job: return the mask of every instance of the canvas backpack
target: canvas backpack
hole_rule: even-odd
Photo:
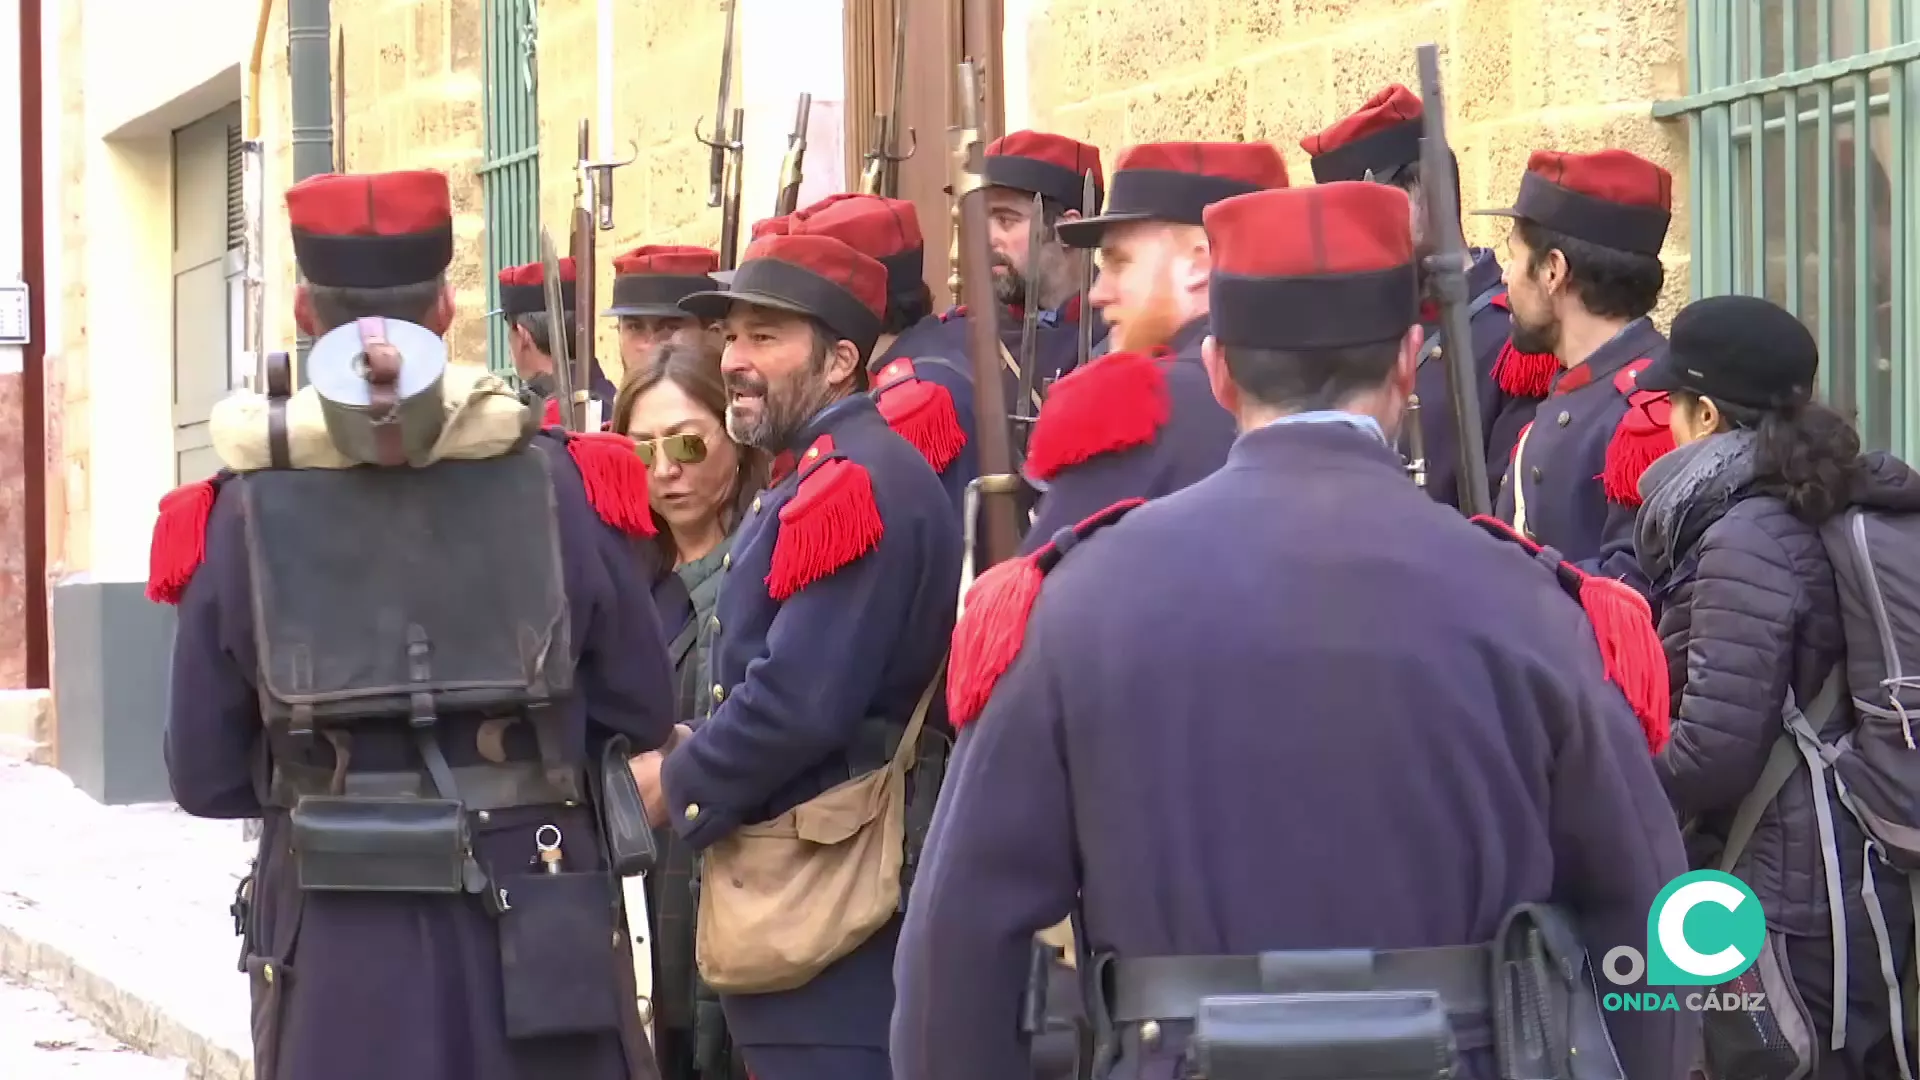
[[[1875,859],[1906,875],[1915,921],[1916,944],[1920,944],[1920,561],[1920,514],[1888,512],[1853,507],[1830,520],[1820,534],[1834,570],[1846,653],[1804,711],[1789,692],[1782,714],[1785,730],[1773,749],[1759,783],[1737,810],[1718,868],[1729,872],[1746,847],[1762,814],[1797,770],[1810,772],[1833,937],[1835,995],[1843,1003],[1848,982],[1847,928],[1832,792],[1867,836],[1862,887],[1892,1014],[1892,1035],[1903,1078],[1915,1080],[1906,1037],[1913,1024],[1911,991],[1903,995],[1894,949],[1871,869]],[[1835,1007],[1831,1049],[1845,1046],[1845,1009]],[[1828,724],[1848,707],[1856,720],[1851,726]],[[1819,733],[1831,728],[1846,732],[1828,740]]]

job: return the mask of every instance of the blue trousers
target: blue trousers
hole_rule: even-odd
[[[752,1080],[893,1080],[890,1061],[886,1052],[878,1049],[855,1047],[806,1046],[748,1046],[740,1048]]]

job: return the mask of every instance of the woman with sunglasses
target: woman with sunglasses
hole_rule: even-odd
[[[724,427],[726,399],[717,349],[669,341],[627,372],[614,403],[611,429],[629,434],[650,472],[649,497],[655,522],[660,567],[671,568],[656,587],[656,601],[675,671],[680,723],[696,725],[705,713],[706,658],[713,631],[711,617],[733,531],[747,505],[764,485],[768,468],[764,452],[731,441]],[[726,1048],[718,999],[697,984],[693,960],[694,940],[691,853],[670,828],[656,830],[663,857],[659,871],[648,876],[649,910],[653,931],[655,1043],[663,1080],[725,1080],[744,1077],[744,1071]],[[636,760],[636,770],[659,771],[658,753]],[[700,1046],[715,1060],[698,1061]]]

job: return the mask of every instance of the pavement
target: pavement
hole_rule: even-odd
[[[52,992],[0,978],[0,1075],[19,1080],[185,1080],[188,1074],[184,1060],[151,1058],[103,1034],[93,1025],[74,1016]]]
[[[0,967],[0,981],[54,995],[75,1020],[144,1055],[174,1060],[176,1072],[98,1072],[100,1079],[251,1080],[250,1013],[246,979],[236,968],[239,945],[227,910],[253,850],[239,822],[195,820],[171,805],[101,806],[52,768],[0,757]],[[0,1039],[0,1077],[96,1076],[91,1072],[63,1073],[37,1060],[29,1071],[14,1070],[6,1039]],[[0,994],[0,1018],[6,1017],[6,997]]]

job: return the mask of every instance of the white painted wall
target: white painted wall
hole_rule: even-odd
[[[800,92],[810,92],[814,97],[808,127],[809,142],[799,200],[801,206],[848,189],[845,172],[843,19],[842,0],[741,0],[739,67],[746,126],[742,204],[742,250],[747,242],[751,223],[772,215],[780,171]]]
[[[1003,0],[1002,84],[1003,90],[1004,132],[1020,131],[1031,128],[1028,31],[1034,0]]]

